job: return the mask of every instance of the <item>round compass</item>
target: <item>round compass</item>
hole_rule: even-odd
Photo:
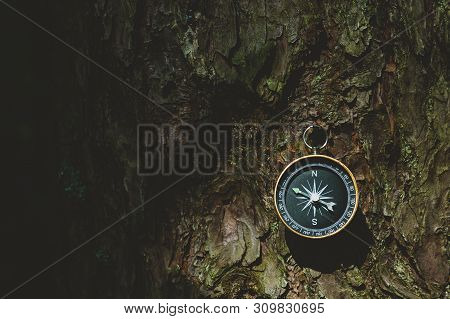
[[[275,203],[279,216],[287,227],[296,234],[310,238],[322,238],[335,234],[344,228],[348,224],[355,214],[358,202],[357,185],[354,177],[348,168],[336,159],[323,155],[310,155],[298,159],[289,164],[283,171],[279,177],[275,189]]]

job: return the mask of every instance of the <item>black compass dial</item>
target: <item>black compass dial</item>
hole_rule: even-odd
[[[355,180],[352,174],[342,163],[329,157],[321,155],[314,155],[301,158],[290,164],[279,177],[275,191],[275,204],[280,217],[288,228],[299,235],[312,238],[326,237],[335,234],[346,226],[355,213],[357,204],[357,188]]]

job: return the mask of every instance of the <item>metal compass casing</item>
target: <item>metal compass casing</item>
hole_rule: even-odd
[[[301,236],[309,238],[322,238],[334,235],[345,228],[355,215],[358,203],[358,191],[355,178],[349,169],[341,162],[328,156],[315,154],[302,157],[291,162],[281,173],[276,183],[274,196],[275,204],[279,216],[288,229]],[[314,150],[324,148],[328,140],[320,147],[311,147],[306,140],[306,132],[317,126],[310,126],[305,130],[304,139],[306,145]]]

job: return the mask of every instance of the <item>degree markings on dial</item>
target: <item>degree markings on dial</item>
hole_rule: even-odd
[[[350,218],[355,205],[350,204],[350,199],[357,197],[355,190],[351,185],[353,184],[346,172],[335,165],[326,163],[318,163],[313,165],[334,171],[335,174],[339,176],[346,188],[348,196],[348,202],[345,213],[341,216],[340,211],[336,211],[338,203],[332,202],[335,196],[333,196],[334,190],[330,189],[329,185],[326,185],[327,181],[319,178],[316,180],[318,171],[309,168],[308,171],[312,171],[302,182],[298,183],[296,188],[289,187],[289,182],[302,170],[310,165],[297,166],[294,171],[293,169],[284,181],[280,176],[280,190],[278,198],[279,204],[282,209],[280,215],[285,222],[295,230],[302,234],[309,235],[313,234],[314,237],[320,237],[324,234],[329,234],[335,232]],[[332,213],[339,214],[339,219],[333,225],[310,229],[308,225],[296,220],[294,216],[300,214],[306,217],[308,215],[308,219],[315,220],[313,215],[323,214],[324,218]],[[303,210],[289,212],[287,207],[282,206],[287,199],[289,192],[294,204]]]

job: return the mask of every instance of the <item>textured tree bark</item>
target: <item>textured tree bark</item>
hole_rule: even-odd
[[[345,233],[322,242],[301,240],[289,233],[278,219],[272,200],[274,182],[288,159],[306,153],[300,142],[292,147],[279,144],[278,166],[261,165],[254,176],[218,174],[210,177],[189,176],[83,250],[62,270],[61,287],[69,296],[138,297],[212,297],[387,298],[448,297],[448,196],[449,188],[448,5],[446,1],[403,0],[385,1],[218,0],[214,1],[96,0],[54,5],[54,12],[64,12],[52,26],[69,42],[189,123],[220,122],[243,122],[262,123],[287,108],[275,121],[302,126],[311,121],[326,126],[332,137],[327,153],[347,164],[355,174],[360,191],[360,204],[357,217],[350,228],[360,239]],[[139,123],[178,123],[174,119],[91,64],[76,56],[72,59],[54,61],[59,75],[67,79],[57,84],[60,125],[61,182],[68,240],[75,245],[142,203],[178,176],[137,177],[136,172],[136,128]],[[229,151],[235,154],[242,151],[237,145]]]

